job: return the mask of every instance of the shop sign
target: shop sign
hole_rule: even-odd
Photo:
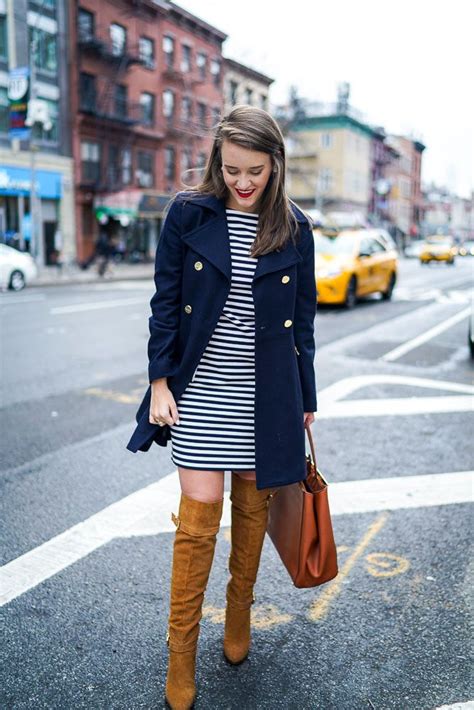
[[[30,76],[29,67],[21,67],[10,70],[9,74],[8,89],[9,111],[9,138],[26,139],[30,138],[30,127],[26,124],[26,120],[28,112],[28,106],[30,87]]]

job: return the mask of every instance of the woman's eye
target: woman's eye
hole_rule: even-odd
[[[231,175],[233,175],[233,176],[238,174],[238,171],[232,171],[228,169],[227,168],[227,172]],[[261,174],[262,172],[261,170],[257,172],[251,172],[250,174],[253,176],[257,176]]]

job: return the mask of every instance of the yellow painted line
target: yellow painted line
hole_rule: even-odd
[[[85,394],[125,404],[140,404],[142,397],[138,394],[127,394],[109,389],[95,388],[89,388],[83,391]]]
[[[378,577],[390,577],[404,573],[409,569],[410,563],[406,558],[390,553],[372,553],[366,556],[366,560],[368,563],[367,572],[373,576]]]
[[[308,616],[312,621],[318,621],[325,617],[331,603],[342,590],[342,584],[349,574],[356,562],[363,553],[373,538],[381,529],[385,523],[388,517],[388,513],[383,513],[370,525],[363,537],[352,553],[339,571],[337,576],[323,588],[321,595],[311,606]]]
[[[272,604],[258,605],[254,604],[251,608],[251,626],[260,629],[266,629],[284,623],[288,623],[294,620],[294,616],[283,612],[280,612],[276,606]],[[203,617],[208,618],[213,624],[225,624],[225,608],[219,608],[209,605],[204,605],[202,611]]]

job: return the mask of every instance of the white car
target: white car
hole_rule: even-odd
[[[17,291],[23,289],[27,283],[35,279],[38,273],[37,267],[33,259],[29,253],[19,251],[0,242],[0,288],[3,290],[8,288]]]

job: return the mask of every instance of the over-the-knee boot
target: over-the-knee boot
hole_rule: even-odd
[[[223,507],[223,499],[213,502],[205,502],[193,499],[181,493],[178,517],[172,512],[173,523],[177,526],[173,548],[169,621],[166,639],[169,651],[168,667],[165,696],[168,706],[175,710],[187,710],[192,707],[196,695],[195,674],[197,645],[202,614],[202,605],[213,560],[217,534],[219,530]]]
[[[226,605],[224,639],[224,655],[229,662],[235,664],[241,663],[247,657],[251,640],[250,627],[251,605],[255,602],[254,586],[257,576],[267,524],[269,498],[277,488],[257,490],[255,480],[245,479],[232,472],[231,487],[231,550],[228,564],[231,577],[228,582],[226,592]]]

